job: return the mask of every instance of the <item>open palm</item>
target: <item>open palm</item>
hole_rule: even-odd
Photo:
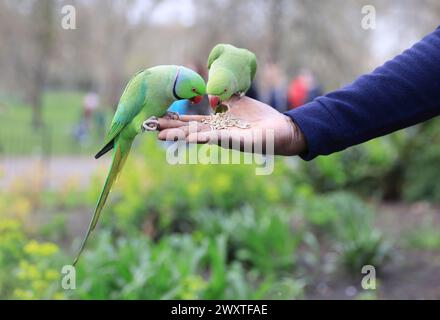
[[[212,130],[210,126],[201,122],[206,116],[201,115],[185,116],[181,116],[179,120],[175,120],[163,118],[159,119],[160,127],[159,139],[164,140],[174,141],[178,139],[185,139],[191,143],[208,143],[221,145],[223,147],[255,152],[273,152],[279,155],[294,155],[302,153],[305,149],[305,144],[303,136],[301,132],[291,119],[269,106],[256,100],[246,97],[239,98],[235,96],[228,101],[230,107],[229,112],[234,117],[245,121],[249,123],[250,127],[245,129],[234,127],[229,127],[228,129]],[[267,143],[274,144],[269,148],[265,148]],[[251,146],[251,150],[246,149]],[[259,148],[262,144],[263,148]]]

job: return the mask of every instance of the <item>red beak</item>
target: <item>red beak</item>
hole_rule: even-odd
[[[203,97],[204,96],[195,96],[194,98],[190,99],[191,103],[196,104],[200,103],[202,101]]]
[[[209,101],[212,108],[214,109],[218,106],[220,102],[220,98],[218,96],[214,96],[210,95],[209,97]]]

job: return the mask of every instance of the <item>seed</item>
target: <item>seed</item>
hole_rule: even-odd
[[[250,128],[250,123],[244,120],[232,117],[232,115],[228,112],[224,112],[226,113],[218,113],[214,115],[211,115],[201,121],[203,124],[207,124],[210,126],[211,130],[217,130],[228,129],[231,127],[235,127],[239,128],[246,129]]]

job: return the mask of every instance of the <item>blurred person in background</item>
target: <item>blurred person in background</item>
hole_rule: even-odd
[[[83,105],[81,117],[79,123],[75,129],[74,135],[77,141],[82,144],[86,142],[87,139],[90,134],[90,132],[92,125],[92,121],[94,118],[95,113],[99,106],[100,99],[98,94],[95,91],[91,90],[84,96]]]
[[[103,107],[99,106],[94,112],[93,119],[94,127],[99,137],[104,136],[105,136],[107,130],[106,123],[106,113]]]
[[[92,91],[90,91],[85,95],[84,99],[83,108],[83,120],[86,124],[87,128],[90,129],[91,125],[92,118],[94,114],[94,112],[98,109],[100,98],[99,100],[99,96],[96,92]]]
[[[309,69],[303,69],[290,83],[288,89],[288,99],[289,109],[293,109],[311,101],[322,94],[322,90],[320,86],[315,77]]]
[[[263,71],[263,80],[264,93],[262,97],[262,101],[263,101],[278,111],[283,112],[287,110],[287,97],[286,92],[285,77],[279,65],[275,63],[269,63],[264,66]]]

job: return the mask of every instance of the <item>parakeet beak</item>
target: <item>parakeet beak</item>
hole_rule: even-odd
[[[198,95],[200,96],[196,96],[193,98],[189,99],[192,104],[197,104],[201,102],[203,98],[203,96],[202,96]]]
[[[220,98],[217,96],[209,95],[209,101],[212,108],[215,109],[220,103]]]

